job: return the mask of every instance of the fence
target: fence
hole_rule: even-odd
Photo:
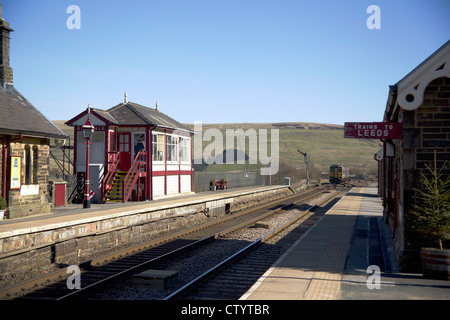
[[[227,187],[229,188],[251,186],[265,185],[265,179],[255,172],[198,172],[194,171],[193,184],[194,192],[199,192],[206,191],[210,189],[210,181],[216,179],[225,179],[227,182]]]

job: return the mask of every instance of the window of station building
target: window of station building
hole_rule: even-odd
[[[116,135],[114,131],[110,130],[109,131],[109,151],[111,152],[115,152],[117,150],[116,147]]]
[[[167,161],[171,161],[173,162],[178,161],[178,137],[167,135],[167,144],[166,142],[167,148]]]
[[[37,178],[38,176],[38,148],[35,144],[32,149],[33,153],[33,157],[32,176],[32,183],[34,184],[38,184]]]
[[[184,138],[180,138],[180,152],[181,162],[190,162],[190,139]]]
[[[23,164],[24,184],[26,185],[37,184],[38,158],[38,150],[37,146],[35,146],[31,147],[30,145],[26,145],[24,149]]]
[[[130,135],[128,134],[119,134],[119,151],[122,152],[129,152],[130,150]]]
[[[152,134],[152,160],[155,161],[164,161],[164,135],[162,134]]]
[[[134,157],[136,157],[139,152],[144,153],[144,155],[141,155],[141,161],[145,161],[145,150],[146,152],[145,145],[145,133],[134,133]]]
[[[135,155],[139,152],[145,152],[145,134],[143,133],[134,133],[134,151]]]

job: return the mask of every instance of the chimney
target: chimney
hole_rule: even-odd
[[[1,2],[0,5],[0,82],[3,84],[13,84],[13,71],[10,65],[10,32],[14,30],[9,27],[9,23],[5,20],[2,17]]]

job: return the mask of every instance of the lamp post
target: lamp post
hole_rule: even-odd
[[[85,188],[85,194],[83,204],[83,208],[90,208],[90,199],[89,176],[89,150],[90,140],[92,137],[95,130],[95,128],[91,122],[90,117],[90,106],[88,103],[88,117],[85,123],[82,127],[82,132],[83,136],[86,140],[85,145],[86,143],[86,165]]]

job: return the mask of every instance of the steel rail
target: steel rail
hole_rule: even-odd
[[[302,198],[293,203],[306,200],[326,191],[320,188],[301,193],[297,193],[241,212],[203,225],[178,232],[174,234],[131,247],[126,249],[89,260],[83,262],[78,265],[81,270],[85,270],[103,265],[126,257],[170,242],[195,232],[211,227],[256,211],[265,209],[272,206],[288,201],[295,198]],[[111,276],[89,285],[83,288],[58,298],[63,299],[72,298],[93,288],[97,285],[103,284],[119,277],[130,273],[151,263],[175,253],[211,240],[212,239],[242,228],[278,211],[283,207],[281,207],[247,222],[194,242],[166,253],[159,257],[154,258]],[[5,287],[0,290],[0,299],[11,298],[22,292],[30,292],[63,280],[68,279],[67,268],[63,268],[42,276]]]
[[[292,205],[294,203],[290,203],[286,205],[276,209],[236,226],[186,245],[142,263],[115,274],[70,293],[59,298],[56,300],[65,300],[80,296],[89,291],[100,286],[119,278],[131,274],[136,273],[138,270],[143,269],[148,265],[162,259],[169,257],[186,249],[198,246],[240,229],[244,228],[256,222],[276,213],[284,207]],[[283,198],[283,201],[277,201],[257,208],[260,209],[266,208],[275,204],[289,200],[300,196],[300,193],[295,196],[286,197],[290,199]],[[294,204],[313,197],[325,191],[323,190],[315,190],[318,192],[312,192],[307,194],[307,197],[301,200],[297,200]],[[255,209],[251,209],[239,214],[240,216],[250,212],[256,211]],[[221,219],[222,220],[228,220],[233,217]],[[207,228],[202,226],[200,229]],[[214,222],[213,225],[218,224]]]
[[[159,256],[134,266],[126,269],[113,275],[96,282],[72,292],[68,294],[58,298],[55,300],[65,300],[80,296],[89,291],[100,286],[119,278],[134,273],[150,264],[162,259],[169,257],[184,250],[188,248],[197,246],[204,243],[214,240],[214,235],[209,237],[208,237],[183,246]]]
[[[279,233],[306,215],[311,211],[320,206],[330,201],[336,197],[340,192],[336,192],[327,197],[326,199],[304,211],[296,217],[288,221],[279,227],[266,234],[244,248],[227,258],[190,282],[172,293],[163,299],[166,300],[173,300],[182,297],[186,295],[191,291],[198,285],[207,279],[215,273],[218,272],[226,266],[230,264],[240,257],[249,252],[254,248],[265,242],[270,238]]]

